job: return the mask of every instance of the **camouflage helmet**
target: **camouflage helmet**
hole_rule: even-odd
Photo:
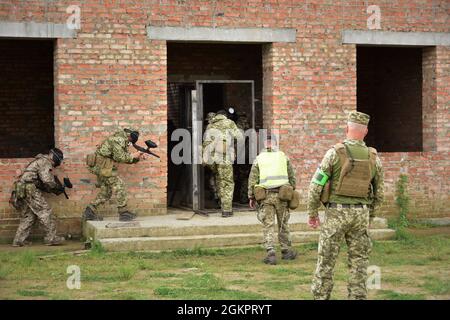
[[[228,112],[224,109],[219,109],[221,110],[217,111],[218,112],[215,114],[220,115],[228,116]]]
[[[211,112],[209,112],[206,117],[205,120],[209,122],[210,121],[213,119],[216,114],[217,113]]]

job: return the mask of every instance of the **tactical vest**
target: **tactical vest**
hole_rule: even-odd
[[[257,156],[256,160],[258,165],[259,171],[259,184],[256,186],[262,187],[266,189],[270,189],[279,187],[283,185],[289,185],[288,173],[287,166],[287,158],[282,151],[270,152],[264,151]]]
[[[349,197],[366,198],[371,194],[371,182],[376,170],[376,158],[377,152],[374,148],[360,147],[352,147],[342,143],[338,143],[334,147],[339,158],[340,168],[339,176],[332,192],[333,195]]]

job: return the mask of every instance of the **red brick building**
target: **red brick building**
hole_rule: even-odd
[[[85,169],[84,158],[106,136],[120,127],[132,126],[140,129],[143,135],[158,143],[160,158],[121,168],[130,196],[130,206],[143,215],[165,214],[173,192],[181,191],[179,174],[190,170],[175,171],[167,154],[172,129],[178,127],[191,128],[192,114],[201,120],[205,113],[220,104],[239,105],[252,98],[243,108],[253,113],[255,128],[268,127],[280,129],[282,148],[287,152],[296,168],[299,187],[304,200],[310,179],[325,151],[344,136],[346,113],[356,109],[372,115],[368,143],[378,149],[385,168],[386,190],[385,214],[394,212],[395,183],[401,171],[407,173],[410,181],[409,190],[412,200],[412,214],[420,216],[448,216],[449,186],[450,29],[448,1],[407,1],[251,0],[245,1],[213,0],[93,0],[43,1],[0,0],[0,238],[11,238],[19,220],[7,203],[14,178],[36,153],[45,151],[54,145],[63,149],[67,158],[63,171],[73,179],[75,187],[70,193],[70,200],[50,196],[62,232],[80,234],[80,213],[95,194],[94,177]],[[193,113],[200,103],[204,106]]]

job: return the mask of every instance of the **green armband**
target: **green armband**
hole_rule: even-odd
[[[329,176],[319,168],[318,168],[313,177],[312,182],[313,182],[319,185],[324,186],[329,179]]]

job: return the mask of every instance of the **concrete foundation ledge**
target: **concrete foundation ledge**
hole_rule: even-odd
[[[5,22],[0,21],[0,37],[23,38],[75,38],[77,34],[76,30],[69,28],[66,24],[50,23],[24,22]]]
[[[378,31],[356,30],[342,30],[342,43],[345,44],[371,45],[402,46],[450,46],[450,33],[426,32],[398,32]]]

